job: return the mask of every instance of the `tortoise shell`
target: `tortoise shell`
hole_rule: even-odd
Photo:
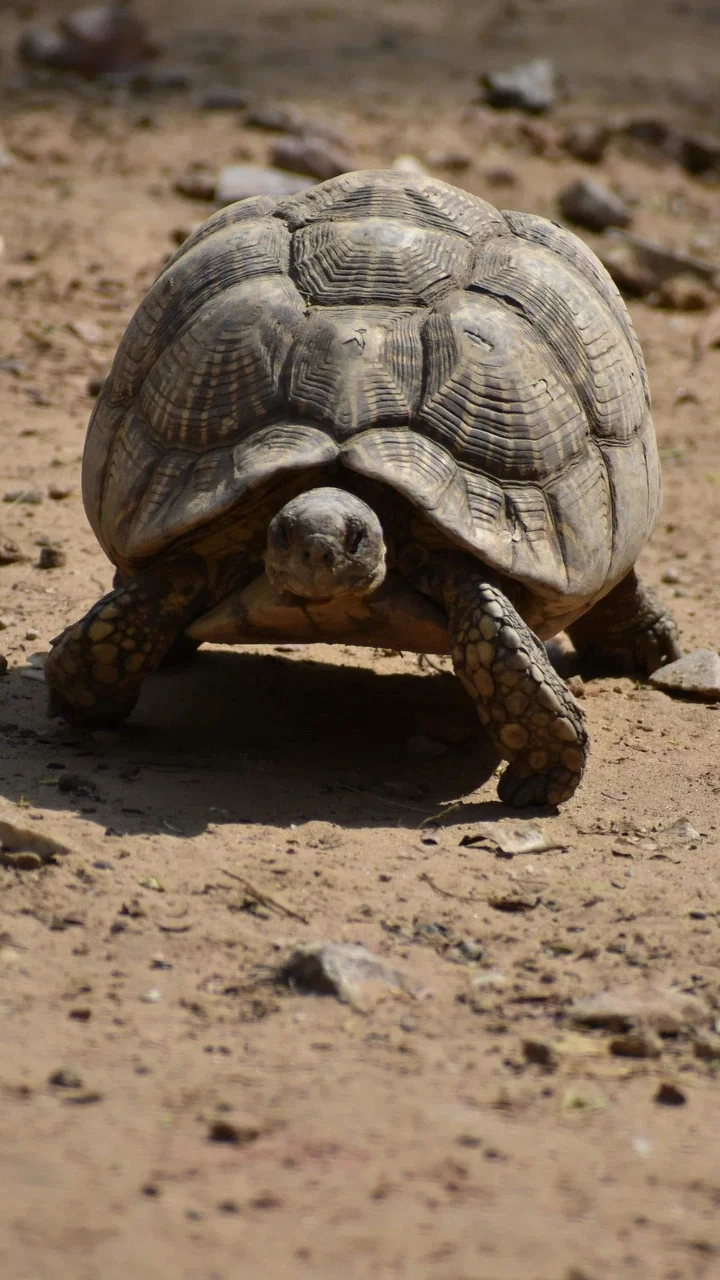
[[[333,467],[381,481],[420,510],[447,539],[542,596],[592,601],[628,572],[653,527],[660,501],[660,474],[644,362],[629,316],[613,282],[591,251],[567,230],[538,216],[497,210],[486,201],[435,180],[386,170],[345,174],[288,199],[250,198],[218,211],[189,237],[163,270],[127,327],[89,425],[83,465],[83,497],[92,527],[112,561],[127,568],[148,562],[179,542],[200,542],[219,521],[261,536],[284,498],[273,502],[274,486]]]

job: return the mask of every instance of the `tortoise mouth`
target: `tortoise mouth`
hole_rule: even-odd
[[[297,597],[316,601],[330,600],[339,595],[365,596],[376,590],[384,580],[386,571],[386,550],[382,527],[374,510],[354,495],[344,490],[322,487],[302,494],[287,503],[269,524],[264,560],[267,576],[274,587]]]

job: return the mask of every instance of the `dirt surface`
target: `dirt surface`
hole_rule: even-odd
[[[24,83],[6,58],[3,136],[11,164],[0,175],[5,292],[0,327],[1,543],[14,540],[25,559],[0,567],[2,783],[1,819],[67,846],[48,865],[0,866],[0,1273],[9,1280],[201,1280],[404,1277],[422,1280],[702,1280],[720,1272],[718,1125],[720,709],[675,699],[629,679],[587,679],[584,702],[594,745],[585,784],[561,813],[529,815],[548,848],[501,858],[485,833],[504,843],[510,814],[495,801],[495,767],[448,665],[343,648],[204,649],[194,665],[157,674],[125,729],[84,738],[49,719],[37,664],[52,637],[110,587],[111,569],[88,530],[78,490],[90,379],[102,378],[132,311],[169,253],[210,207],[177,195],[173,183],[193,165],[267,158],[271,137],[232,112],[201,112],[197,87],[227,80],[297,105],[340,130],[358,165],[388,164],[403,152],[500,205],[555,215],[558,190],[588,172],[630,198],[635,231],[720,263],[718,187],[615,143],[593,171],[527,133],[525,119],[473,106],[475,72],[530,54],[553,54],[569,88],[550,122],[660,108],[706,129],[718,124],[713,92],[718,5],[635,5],[636,41],[620,4],[547,3],[352,6],[204,5],[202,26],[161,1],[143,7],[175,62],[191,66],[195,84],[185,93],[140,97],[86,86]],[[640,567],[674,607],[686,648],[716,648],[720,616],[720,446],[717,433],[720,352],[696,345],[707,315],[632,303],[631,309],[647,358],[665,474],[665,510]],[[326,940],[361,944],[407,976],[404,985],[370,990],[351,1004],[278,984],[275,974],[296,945]],[[614,1029],[573,1025],[572,1003],[630,983],[649,1006],[633,1041]],[[674,1021],[652,984],[696,997]],[[7,50],[28,18],[18,5],[0,24]],[[64,567],[36,567],[48,543],[65,552]]]

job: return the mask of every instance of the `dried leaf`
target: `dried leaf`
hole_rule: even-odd
[[[474,832],[464,835],[460,842],[461,846],[471,847],[488,843],[495,846],[499,856],[511,857],[521,854],[535,854],[555,850],[565,850],[568,844],[548,838],[541,824],[529,821],[504,821],[496,823],[479,823]]]

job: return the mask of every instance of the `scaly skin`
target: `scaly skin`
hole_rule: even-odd
[[[128,716],[137,702],[144,679],[158,667],[182,633],[207,591],[207,580],[203,565],[188,563],[148,572],[116,588],[94,605],[85,616],[55,640],[45,662],[45,674],[50,694],[50,713],[72,721],[104,725],[116,724]]]
[[[633,570],[618,585],[569,628],[568,632],[580,657],[598,668],[628,673],[638,672],[647,676],[660,667],[679,658],[682,653],[678,641],[678,629],[674,619],[651,588],[645,586]]]
[[[510,762],[497,787],[500,800],[515,807],[561,804],[572,796],[582,777],[588,753],[588,737],[581,709],[549,662],[545,649],[498,586],[489,584],[481,574],[467,569],[446,575],[445,592],[454,667],[499,753]]]

